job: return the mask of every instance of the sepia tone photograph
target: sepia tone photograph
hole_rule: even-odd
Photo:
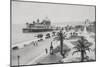
[[[96,6],[94,5],[86,5],[76,4],[58,3],[41,2],[31,1],[23,1],[11,0],[11,34],[10,59],[11,62],[10,63],[11,67],[30,66],[38,65],[57,64],[61,64],[66,63],[64,64],[71,63],[90,62],[92,62],[96,61]]]

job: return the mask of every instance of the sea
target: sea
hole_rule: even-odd
[[[26,41],[37,39],[36,37],[37,34],[43,34],[43,35],[46,35],[46,33],[48,33],[48,32],[39,32],[40,33],[32,32],[32,33],[23,33],[22,29],[25,28],[26,26],[25,24],[12,24],[12,28],[11,28],[11,43],[12,43],[12,45],[18,44],[18,43],[21,43]],[[49,33],[50,33],[50,32]]]
[[[16,44],[30,40],[34,39],[36,38],[33,36],[36,36],[34,35],[38,33],[25,33],[22,32],[22,28],[25,28],[25,25],[23,24],[12,24],[11,33],[11,41],[12,45]]]

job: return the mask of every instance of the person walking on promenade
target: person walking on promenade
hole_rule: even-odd
[[[33,46],[35,46],[35,42],[33,40],[32,42]]]
[[[38,46],[37,40],[35,43],[35,46]]]
[[[48,49],[46,47],[45,49],[46,55],[48,53]]]

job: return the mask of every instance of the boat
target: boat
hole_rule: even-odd
[[[33,23],[28,23],[27,21],[26,25],[26,28],[24,28],[22,29],[24,33],[36,32],[40,32],[53,31],[53,27],[51,25],[51,21],[50,20],[46,18],[47,19],[43,19],[40,23],[40,20],[38,18],[37,21],[33,21]]]

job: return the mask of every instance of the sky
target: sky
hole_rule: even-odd
[[[11,9],[12,13],[12,24],[25,24],[27,22],[31,23],[34,19],[36,21],[37,18],[40,18],[40,20],[44,19],[46,16],[50,19],[52,24],[57,23],[61,23],[66,22],[66,24],[71,24],[73,21],[75,25],[76,24],[81,21],[86,21],[84,20],[89,19],[91,21],[95,21],[95,7],[91,6],[86,6],[72,5],[68,5],[54,4],[42,3],[28,2],[12,1],[12,11]]]

